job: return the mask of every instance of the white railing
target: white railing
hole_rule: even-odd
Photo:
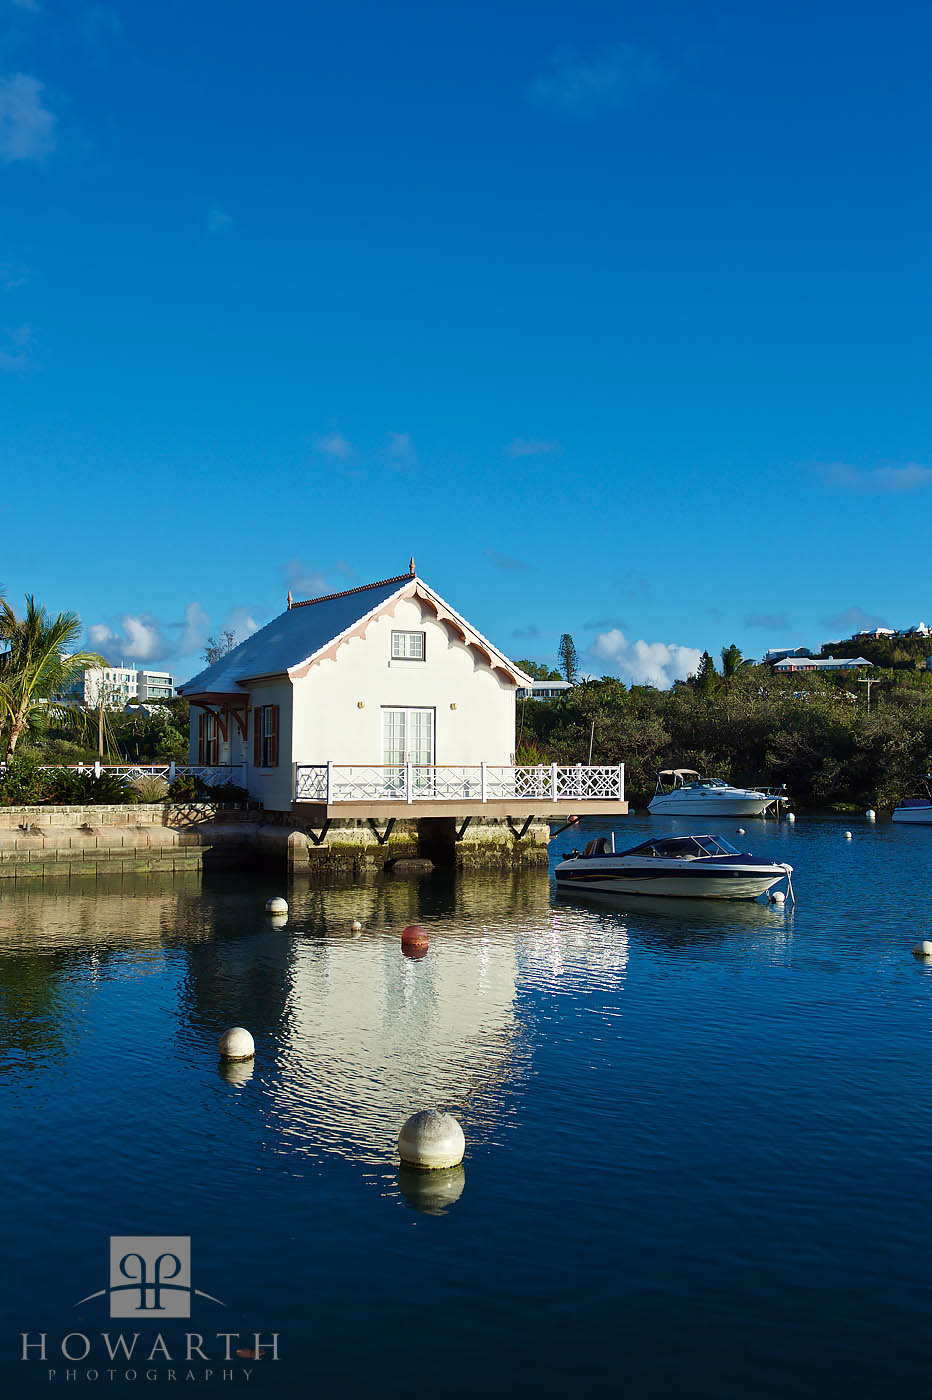
[[[52,765],[41,765],[43,771],[58,771],[63,770],[92,774],[98,778],[104,773],[110,773],[130,781],[138,777],[160,777],[170,784],[179,776],[190,775],[197,777],[207,786],[217,786],[232,782],[242,787],[246,787],[246,765],[186,765],[173,762],[125,764],[106,764],[96,761],[88,764]]]
[[[624,764],[605,766],[582,765],[565,766],[553,765],[517,766],[483,764],[459,766],[409,764],[399,765],[341,765],[331,763],[318,765],[294,765],[294,801],[333,803],[367,801],[395,801],[409,803],[426,800],[480,802],[511,800],[554,802],[570,800],[624,801]]]

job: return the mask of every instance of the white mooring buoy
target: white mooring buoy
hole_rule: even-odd
[[[851,831],[847,830],[844,834],[844,839],[849,840],[853,840],[853,835]]]
[[[414,1114],[403,1125],[398,1138],[398,1150],[403,1162],[424,1169],[445,1169],[456,1166],[461,1162],[465,1151],[465,1138],[461,1125],[452,1115],[436,1109],[427,1109]]]
[[[362,931],[362,924],[359,920],[354,918],[351,923],[350,927],[352,932],[357,933]]]
[[[932,940],[923,940],[913,948],[913,955],[922,959],[927,958],[932,959]]]
[[[742,828],[738,828],[737,830],[737,834],[742,835],[746,834],[746,829]]]
[[[786,897],[785,893],[780,890],[775,890],[770,893],[770,902],[776,904],[781,904],[785,903]]]
[[[219,1053],[223,1059],[234,1061],[248,1060],[255,1056],[255,1047],[253,1037],[249,1031],[241,1027],[233,1027],[224,1032],[220,1037],[218,1043]]]
[[[874,822],[876,819],[876,811],[873,809],[867,809],[865,813],[866,820],[869,822]]]
[[[796,822],[796,815],[792,812],[788,812],[786,818],[787,822]]]
[[[288,914],[288,903],[283,897],[277,896],[267,900],[265,906],[265,910],[267,914]]]

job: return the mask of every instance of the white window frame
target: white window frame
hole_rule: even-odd
[[[422,662],[426,660],[426,633],[422,631],[392,630],[391,659],[395,661],[402,660]],[[411,642],[415,638],[419,640],[420,654],[414,654],[408,649]]]

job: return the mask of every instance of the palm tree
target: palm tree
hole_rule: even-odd
[[[6,643],[7,650],[0,654],[0,734],[7,764],[12,761],[18,741],[28,727],[31,717],[40,707],[48,709],[47,701],[61,694],[81,671],[103,664],[103,659],[95,653],[70,650],[76,643],[83,627],[76,613],[65,613],[51,619],[45,609],[36,605],[33,595],[27,594],[25,614],[20,619],[6,600],[0,600],[0,644]]]

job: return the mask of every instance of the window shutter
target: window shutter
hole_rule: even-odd
[[[269,706],[270,714],[270,755],[269,766],[278,766],[279,758],[279,706]]]
[[[253,711],[254,719],[254,765],[257,769],[262,766],[262,721],[263,711],[262,707],[255,707]]]

